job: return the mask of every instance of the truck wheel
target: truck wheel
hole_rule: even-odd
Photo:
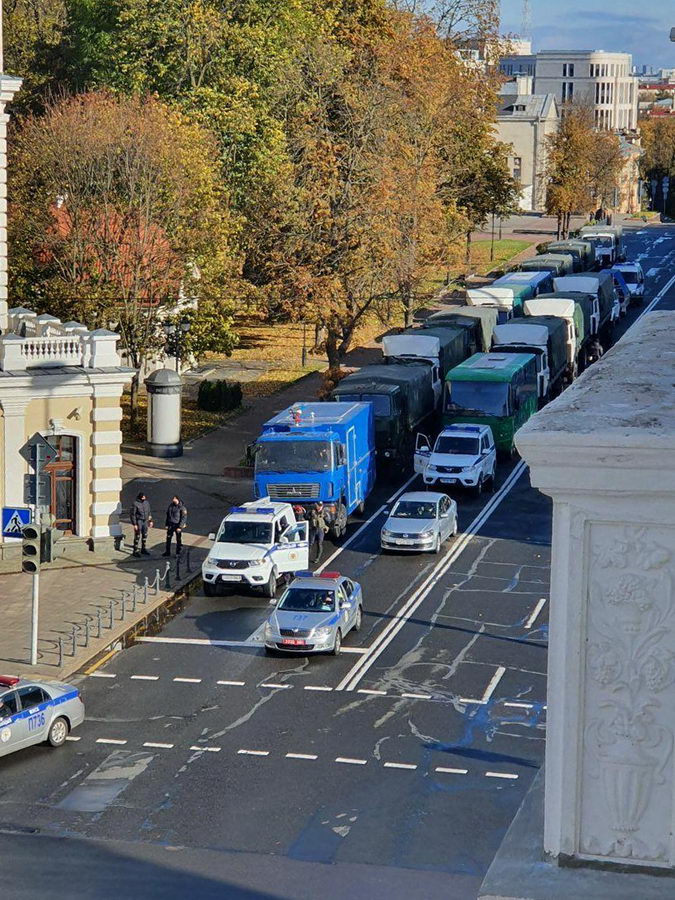
[[[273,569],[270,573],[269,579],[266,584],[263,588],[263,595],[272,600],[275,597],[277,584],[277,578]]]
[[[216,595],[216,586],[205,581],[203,583],[203,588],[205,596],[212,597]]]
[[[358,516],[363,516],[365,512],[365,501],[361,501],[356,508],[356,512]]]

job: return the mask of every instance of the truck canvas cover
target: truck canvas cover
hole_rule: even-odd
[[[467,290],[467,302],[469,306],[487,306],[508,311],[513,309],[514,303],[514,297],[518,291],[515,285],[512,287],[489,287],[478,289],[471,289]]]
[[[578,258],[579,263],[576,268],[580,271],[586,269],[594,263],[595,255],[593,245],[587,241],[570,239],[566,241],[560,241],[552,242],[548,245],[547,252],[552,254],[563,253],[569,253]]]
[[[522,271],[544,271],[553,272],[557,275],[561,275],[573,272],[575,264],[575,258],[571,253],[546,253],[524,261],[521,265]]]
[[[592,318],[596,299],[594,294],[579,293],[570,291],[560,291],[553,294],[542,295],[537,299],[546,298],[563,298],[573,300],[580,309],[583,317],[583,322],[584,328],[583,335],[590,336],[593,330],[592,325]]]
[[[382,393],[390,395],[398,388],[405,398],[408,415],[408,427],[412,428],[434,411],[435,400],[429,366],[423,363],[418,365],[398,364],[366,366],[358,372],[347,376],[335,388],[334,395],[343,399],[348,394],[375,394]]]
[[[439,339],[441,354],[440,361],[442,376],[446,374],[448,370],[459,364],[469,356],[467,335],[465,329],[450,326],[446,327],[430,325],[423,331]],[[420,329],[415,330],[418,334]]]
[[[530,323],[527,319],[520,319],[515,321],[496,326],[493,337],[493,346],[498,347],[506,345],[523,345],[536,347],[547,348],[549,335],[549,331],[545,326]]]
[[[567,329],[564,320],[555,316],[533,316],[517,323],[508,323],[502,328],[520,328],[522,324],[545,328],[547,333],[547,342],[549,358],[549,367],[551,379],[555,380],[565,369],[567,362]]]
[[[555,279],[554,284],[556,292],[570,292],[591,294],[598,298],[600,310],[600,324],[604,323],[610,319],[615,299],[613,279],[609,271],[593,272],[587,272]]]
[[[447,305],[427,318],[422,327],[430,328],[442,325],[459,325],[469,320],[473,320],[480,332],[480,339],[481,345],[479,349],[486,351],[490,348],[493,330],[498,320],[498,313],[495,307],[479,307],[454,305]]]
[[[418,329],[415,334],[411,329],[398,335],[388,335],[383,338],[382,342],[383,356],[388,357],[440,358],[440,341],[437,336],[428,333],[422,329]]]
[[[526,301],[524,305],[525,316],[530,316],[551,315],[564,318],[574,319],[575,300],[562,297],[549,297],[541,295],[534,299]]]

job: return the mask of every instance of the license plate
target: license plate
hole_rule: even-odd
[[[220,576],[221,580],[226,581],[234,582],[238,582],[242,580],[242,576],[238,575],[229,574],[225,574]]]
[[[400,545],[411,545],[415,543],[415,541],[414,540],[402,539],[398,539],[397,538],[396,543]]]
[[[457,479],[453,478],[445,477],[443,477],[440,479],[443,483],[452,484],[456,483]]]
[[[301,639],[283,639],[282,642],[283,645],[298,646],[305,646],[306,642]]]

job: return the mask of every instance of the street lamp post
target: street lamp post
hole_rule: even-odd
[[[185,317],[177,324],[166,322],[162,326],[166,336],[169,347],[169,351],[174,353],[176,360],[176,372],[180,372],[180,363],[182,347],[182,343],[185,337],[190,330],[190,321]]]

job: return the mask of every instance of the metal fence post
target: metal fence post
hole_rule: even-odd
[[[101,637],[102,619],[102,614],[101,609],[99,606],[97,609],[97,637],[99,638]]]
[[[112,599],[109,602],[109,629],[112,629],[114,620],[113,616],[114,602]]]
[[[148,578],[146,575],[144,579],[143,594],[143,601],[144,605],[147,604],[148,598],[148,591],[149,585]]]
[[[90,623],[88,617],[85,621],[85,642],[84,646],[88,648],[89,639],[90,635],[89,628]]]
[[[71,654],[74,658],[76,650],[76,632],[77,626],[73,624],[72,629],[71,639],[72,643],[72,650]]]
[[[57,666],[60,668],[63,662],[63,638],[59,635],[58,642],[58,661]]]
[[[132,602],[132,612],[134,613],[136,612],[137,594],[137,586],[135,583],[133,586],[132,598],[131,596]]]
[[[192,570],[191,561],[191,548],[189,545],[187,548],[187,552],[186,565],[187,573],[190,574]]]
[[[166,565],[165,576],[165,588],[167,591],[171,589],[171,582],[170,575],[171,569],[170,564],[168,561]]]
[[[123,621],[126,613],[126,601],[127,593],[123,591],[121,601],[121,612],[120,621]]]
[[[160,576],[161,578],[159,569],[156,569],[156,574],[154,582],[154,590],[153,592],[155,596],[159,593]]]

